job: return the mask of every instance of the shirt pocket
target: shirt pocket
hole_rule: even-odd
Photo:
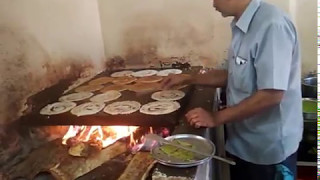
[[[239,55],[233,58],[233,67],[232,76],[234,88],[238,91],[245,93],[250,93],[250,95],[253,91],[255,86],[255,82],[254,77],[255,79],[254,73],[255,75],[254,70],[252,62],[249,56],[243,56]]]

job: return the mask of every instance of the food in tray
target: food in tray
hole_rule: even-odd
[[[81,86],[75,89],[76,92],[92,92],[97,91],[103,88],[105,86],[101,85],[91,85],[93,84],[89,85],[91,84],[87,85]]]
[[[104,112],[112,115],[125,114],[130,114],[139,110],[141,106],[142,105],[138,102],[134,101],[121,101],[119,102],[115,102],[106,106],[104,109]]]
[[[132,73],[132,76],[137,77],[144,77],[156,75],[158,72],[159,71],[153,70],[143,70],[139,71]]]
[[[114,79],[115,78],[107,77],[101,77],[90,81],[89,84],[92,85],[101,85],[109,83],[113,81]]]
[[[155,91],[160,89],[160,84],[158,83],[136,83],[132,85],[128,85],[127,88],[128,90],[136,92],[144,92]]]
[[[111,74],[111,77],[118,77],[131,76],[133,72],[133,71],[128,70],[124,70],[124,71],[115,72]]]
[[[95,102],[107,102],[115,100],[121,97],[121,93],[118,91],[114,90],[110,90],[103,93],[104,94],[99,94],[91,98],[90,97],[90,101]]]
[[[95,114],[99,112],[104,108],[105,104],[102,102],[88,102],[83,104],[82,104],[76,107],[71,110],[71,113],[77,116],[79,116],[90,115]]]
[[[182,70],[178,69],[165,69],[167,70],[162,70],[157,73],[158,76],[168,76],[170,74],[181,74],[182,72]]]
[[[113,90],[122,91],[127,90],[127,87],[124,85],[110,85],[108,86],[107,86],[101,89],[100,92],[104,93],[108,91]]]
[[[51,104],[49,104],[40,110],[40,114],[45,115],[54,115],[64,113],[69,111],[75,107],[76,107],[76,103],[72,102],[65,101],[63,102],[58,102]]]
[[[151,102],[144,105],[140,108],[140,112],[146,114],[153,115],[157,115],[168,114],[173,112],[179,109],[180,108],[180,104],[178,102],[174,101],[153,101],[155,102]]]
[[[63,96],[59,98],[59,101],[79,101],[84,100],[88,98],[89,98],[94,95],[93,93],[89,92],[77,92],[79,93],[74,93],[66,95]]]
[[[112,82],[115,84],[123,85],[132,83],[133,82],[137,80],[137,78],[131,77],[121,77],[114,79]]]
[[[308,113],[317,113],[317,101],[307,100],[303,100],[303,112]]]
[[[161,81],[163,78],[159,76],[146,76],[148,77],[143,77],[138,79],[136,82],[139,83],[155,83]]]
[[[182,99],[185,95],[186,94],[182,91],[178,90],[165,90],[157,92],[156,92],[151,95],[151,98],[155,100],[162,101],[174,101]]]
[[[167,155],[184,161],[189,161],[194,160],[195,156],[194,153],[183,149],[181,149],[171,145],[162,145],[159,149]],[[173,140],[173,142],[188,148],[193,148],[195,147],[191,144],[187,142],[179,140]]]

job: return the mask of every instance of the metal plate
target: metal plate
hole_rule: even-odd
[[[157,146],[151,150],[151,155],[161,164],[174,167],[190,167],[199,165],[204,163],[210,160],[212,158],[210,157],[204,157],[195,153],[194,154],[194,159],[190,161],[186,161],[170,156],[165,153],[160,149],[161,145]],[[189,134],[180,134],[176,135],[170,136],[164,139],[169,140],[180,140],[188,143],[193,145],[195,150],[205,153],[214,155],[216,150],[215,146],[211,141],[200,136]]]

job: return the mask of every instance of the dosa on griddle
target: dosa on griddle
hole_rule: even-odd
[[[138,79],[136,82],[139,83],[155,83],[161,81],[163,78],[159,76],[146,76],[148,77],[143,77]]]
[[[109,83],[113,81],[115,79],[111,77],[101,77],[90,81],[89,84],[92,85],[101,85]]]
[[[127,87],[124,85],[108,85],[110,86],[106,86],[99,91],[103,93],[110,91],[111,90],[122,91],[127,90]]]
[[[105,86],[99,85],[89,85],[91,84],[87,85],[81,86],[75,89],[76,92],[92,92],[97,91],[103,88]]]

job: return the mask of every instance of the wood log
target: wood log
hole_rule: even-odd
[[[73,158],[75,157],[70,157],[65,159],[54,167],[49,170],[53,175],[56,174],[55,178],[63,180],[65,179],[68,180],[73,180],[87,173],[101,165],[105,162],[121,154],[126,152],[127,150],[126,144],[119,141],[115,143],[106,148],[101,150],[101,151],[90,152],[89,156],[85,158],[79,157]]]
[[[105,162],[127,151],[126,143],[119,141],[105,148],[100,151],[93,147],[94,151],[90,151],[88,157],[73,157],[68,154],[68,147],[61,144],[61,139],[49,143],[46,145],[32,152],[28,157],[28,158],[10,170],[9,175],[11,180],[17,177],[24,177],[29,179],[33,179],[39,172],[47,171],[51,173],[56,179],[61,180],[73,180],[87,173],[96,168]]]
[[[150,166],[152,166],[155,160],[152,157],[149,152],[138,152],[133,158],[123,173],[118,179],[119,180],[139,180],[144,179],[142,178],[147,175],[144,174],[149,171],[147,170],[150,169]]]

